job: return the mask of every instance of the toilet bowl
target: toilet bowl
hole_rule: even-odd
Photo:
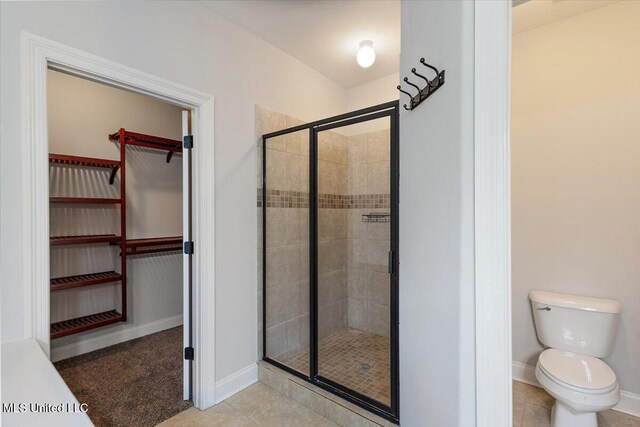
[[[614,371],[601,359],[610,355],[613,350],[622,306],[618,301],[598,298],[541,291],[532,291],[529,295],[531,302],[538,339],[547,349],[540,354],[536,367],[535,375],[542,387],[556,399],[551,416],[551,427],[597,427],[597,412],[609,409],[618,403],[620,396],[618,384]]]
[[[540,355],[536,368],[536,378],[545,390],[556,399],[552,412],[551,421],[551,427],[597,427],[597,412],[608,410],[617,404],[619,400],[619,389],[617,380],[614,372],[606,363],[599,359],[593,357],[555,349],[547,349]]]

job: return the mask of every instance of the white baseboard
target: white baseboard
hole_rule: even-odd
[[[51,348],[51,354],[50,361],[55,362],[117,344],[175,327],[183,324],[183,316],[179,315],[144,324],[121,329],[107,334],[86,339],[78,342],[55,348]]]
[[[512,371],[513,379],[524,383],[538,387],[541,387],[535,376],[535,367],[518,362],[513,361],[512,366]]]
[[[217,404],[254,383],[258,382],[258,367],[257,363],[252,363],[252,364],[232,374],[221,380],[216,382],[215,389],[215,403]]]
[[[621,412],[640,417],[640,394],[633,393],[621,390],[621,398],[619,403],[613,409]]]
[[[612,409],[614,410],[636,416],[640,416],[640,394],[620,390],[620,402]],[[535,376],[535,367],[514,361],[512,363],[512,371],[513,379],[517,381],[532,385],[537,387],[541,387]]]

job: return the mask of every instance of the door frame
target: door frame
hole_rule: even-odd
[[[193,255],[184,249],[182,256],[183,262],[183,343],[185,348],[193,347],[192,315],[193,307],[192,302]],[[192,160],[191,149],[183,147],[182,177],[183,223],[183,243],[189,241],[193,241],[192,230]],[[191,400],[193,397],[193,361],[189,358],[183,357],[183,400]],[[192,136],[193,132],[192,127],[191,110],[183,110],[181,115],[182,117],[182,132],[183,142],[185,137]]]
[[[392,101],[262,135],[262,282],[263,286],[262,301],[262,327],[263,360],[280,368],[287,372],[335,394],[377,415],[398,423],[400,405],[399,386],[399,238],[399,101]],[[318,298],[317,239],[317,195],[318,133],[332,129],[373,120],[388,117],[390,121],[390,187],[391,235],[390,246],[392,270],[390,276],[390,365],[391,373],[390,406],[385,405],[327,378],[318,375],[318,350],[317,346],[318,316],[317,304]],[[267,261],[266,256],[267,224],[267,180],[266,147],[268,139],[304,130],[309,131],[309,291],[309,357],[309,372],[305,373],[297,371],[266,355],[267,343],[266,320],[267,288]]]
[[[193,258],[193,326],[193,343],[195,355],[193,363],[193,403],[197,408],[204,409],[215,404],[215,285],[214,262],[215,256],[214,177],[214,100],[212,96],[48,39],[22,31],[21,36],[22,143],[22,170],[21,183],[23,195],[24,229],[23,263],[25,294],[25,321],[27,335],[36,339],[45,353],[50,356],[49,233],[49,200],[47,106],[47,69],[52,69],[158,99],[192,111],[193,132],[195,141],[193,152],[193,239],[198,243]]]
[[[512,422],[512,352],[511,317],[511,239],[510,216],[510,95],[511,51],[511,1],[476,1],[475,6],[474,122],[475,272],[475,307],[476,339],[475,348],[476,370],[476,427],[509,427]]]

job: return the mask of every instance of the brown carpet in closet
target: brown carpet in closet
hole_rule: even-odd
[[[192,406],[191,402],[182,401],[182,328],[181,326],[55,363],[56,368],[80,403],[88,403],[88,415],[97,427],[136,427],[153,426]]]

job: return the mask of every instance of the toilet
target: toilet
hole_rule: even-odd
[[[535,372],[536,378],[544,389],[556,399],[551,416],[551,427],[597,427],[597,412],[608,410],[617,404],[620,398],[619,388],[615,372],[601,359],[610,355],[615,342],[621,309],[619,301],[542,291],[532,291],[529,295],[532,305],[534,320],[538,339],[546,348],[539,356]]]

